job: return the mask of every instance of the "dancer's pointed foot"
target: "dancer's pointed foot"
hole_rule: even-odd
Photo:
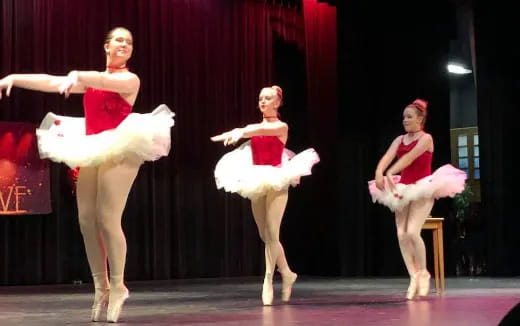
[[[270,273],[266,273],[263,284],[262,295],[262,299],[263,305],[272,305],[273,299],[273,291],[272,274]]]
[[[94,323],[95,322],[101,321],[101,317],[103,312],[106,311],[109,300],[109,289],[101,289],[103,290],[96,289],[96,293],[93,305],[92,304],[91,315],[91,319]]]
[[[418,286],[418,280],[419,272],[418,272],[410,276],[410,283],[407,292],[406,297],[408,300],[412,300],[415,296],[417,292]]]
[[[110,285],[108,278],[108,275],[106,269],[105,271],[92,273],[95,291],[94,301],[91,310],[91,321],[96,322],[101,321],[103,312],[107,310],[108,303],[109,299]]]
[[[429,292],[430,284],[430,279],[431,277],[428,271],[424,270],[426,271],[419,272],[418,281],[418,295],[421,296],[427,296]]]
[[[282,301],[286,302],[290,300],[291,295],[292,291],[292,287],[296,280],[298,276],[297,274],[291,271],[287,273],[280,274],[282,275]]]
[[[108,308],[107,313],[107,322],[116,323],[119,319],[122,309],[124,303],[129,296],[128,288],[124,287],[120,289],[112,289],[110,292]]]

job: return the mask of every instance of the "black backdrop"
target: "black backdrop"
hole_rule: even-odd
[[[402,132],[401,118],[403,108],[417,97],[429,100],[429,113],[426,129],[434,137],[435,149],[433,169],[450,162],[449,123],[449,84],[445,66],[448,59],[450,37],[454,37],[453,8],[450,3],[441,1],[428,6],[423,3],[389,4],[349,1],[338,3],[339,46],[340,52],[340,78],[339,117],[340,136],[338,146],[338,211],[341,234],[338,238],[340,251],[340,270],[342,275],[406,275],[398,249],[393,216],[389,210],[380,205],[373,205],[366,191],[360,191],[373,176],[378,161],[394,138]],[[436,202],[432,215],[446,217],[451,202],[445,199]]]
[[[520,86],[518,59],[520,58],[520,48],[515,42],[517,35],[517,22],[512,5],[493,4],[483,1],[475,1],[475,44],[478,110],[478,123],[481,142],[482,190],[482,213],[487,222],[488,252],[487,252],[490,275],[518,275],[520,271],[520,262],[515,258],[520,242],[517,230],[520,225],[519,215],[515,201],[518,195],[518,168],[514,167],[515,163],[514,156],[518,148],[518,133],[513,130],[517,122],[515,111],[520,107],[518,97]]]

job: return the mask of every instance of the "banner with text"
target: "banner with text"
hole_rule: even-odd
[[[49,162],[45,160],[41,160],[38,153],[35,131],[36,127],[32,124],[15,122],[0,122],[0,215],[45,214],[51,213],[50,197],[49,174]]]

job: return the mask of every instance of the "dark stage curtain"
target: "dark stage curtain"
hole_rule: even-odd
[[[337,153],[338,157],[337,195],[338,209],[337,218],[340,267],[340,274],[349,276],[406,275],[405,267],[399,251],[393,214],[384,206],[372,203],[367,188],[367,181],[373,179],[377,163],[395,137],[403,133],[402,123],[402,112],[405,106],[416,98],[421,97],[429,100],[429,112],[426,131],[432,134],[435,144],[433,169],[450,162],[449,113],[449,85],[445,66],[448,60],[449,42],[454,25],[452,19],[453,7],[446,1],[431,3],[383,3],[372,1],[338,1],[339,76],[338,143]],[[450,199],[441,199],[435,204],[433,215],[446,217],[451,204]],[[447,254],[450,248],[448,242],[445,246]],[[431,236],[425,233],[428,242]]]
[[[335,84],[324,90],[306,91],[325,75],[332,84],[335,61],[315,63],[324,58],[335,58],[335,47],[330,54],[320,43],[327,31],[316,32],[304,16],[303,7],[290,8],[262,1],[161,0],[153,1],[140,0],[126,1],[77,0],[34,1],[2,0],[0,4],[0,76],[12,73],[39,73],[64,74],[73,69],[103,70],[105,62],[102,46],[105,34],[112,27],[125,26],[134,33],[134,55],[128,66],[141,78],[141,91],[134,108],[135,112],[148,112],[163,102],[176,112],[176,124],[172,132],[172,151],[169,157],[142,166],[129,197],[123,221],[128,243],[127,278],[131,280],[259,275],[263,272],[264,253],[247,201],[215,189],[213,170],[218,158],[230,149],[209,141],[209,137],[221,131],[258,121],[261,117],[256,107],[258,91],[265,85],[280,84],[286,95],[282,116],[291,126],[289,147],[296,151],[313,146],[325,158],[315,169],[316,176],[304,178],[300,186],[292,191],[282,230],[282,240],[286,244],[289,260],[300,273],[311,273],[321,269],[313,267],[324,258],[318,247],[323,243],[331,243],[333,213],[330,209],[332,200],[323,200],[324,194],[333,192],[329,183],[334,173],[330,135],[336,127]],[[0,284],[22,284],[55,283],[90,279],[77,219],[75,200],[68,181],[66,166],[51,163],[51,193],[53,212],[48,215],[0,217]],[[47,111],[74,116],[83,115],[80,95],[66,100],[55,94],[43,94],[14,88],[11,97],[0,101],[0,120],[38,123]],[[325,110],[315,97],[328,96]],[[315,120],[324,133],[311,132]],[[311,10],[305,14],[321,18],[321,12]],[[327,19],[336,20],[333,12],[329,10]]]
[[[316,244],[311,254],[314,258],[306,269],[310,273],[318,275],[338,275],[338,253],[337,238],[342,235],[337,232],[336,216],[337,212],[336,191],[335,187],[337,172],[336,167],[337,155],[336,151],[338,130],[337,125],[338,108],[337,85],[338,74],[337,67],[337,29],[336,8],[330,4],[304,0],[305,35],[306,39],[307,102],[309,109],[309,113],[307,126],[312,143],[319,151],[322,160],[314,174],[315,178],[309,181],[315,189],[321,190],[313,193],[312,202],[320,204],[309,205],[308,209],[316,210],[312,215],[318,217],[310,226],[310,237]]]
[[[481,158],[481,184],[482,214],[487,223],[488,245],[488,268],[490,275],[518,275],[520,271],[520,261],[516,258],[520,242],[517,230],[520,226],[519,214],[515,202],[518,192],[516,184],[518,179],[518,168],[514,168],[515,161],[513,156],[518,147],[516,143],[519,137],[513,129],[517,122],[513,117],[519,106],[518,96],[520,89],[520,69],[518,65],[520,51],[515,41],[517,37],[517,20],[514,9],[509,5],[501,5],[484,1],[475,1],[474,20],[476,71],[477,80],[478,118]]]

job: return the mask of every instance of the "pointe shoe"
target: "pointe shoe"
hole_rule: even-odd
[[[107,289],[103,289],[104,293],[98,298],[100,299],[95,300],[92,306],[91,313],[91,321],[96,322],[101,321],[101,315],[107,308],[108,303],[109,299],[109,290]]]
[[[417,291],[418,283],[418,278],[419,274],[418,272],[410,276],[410,283],[407,292],[406,297],[408,300],[412,300],[415,296]]]
[[[263,285],[262,296],[262,301],[264,306],[267,306],[272,305],[273,301],[273,291],[272,274],[266,274]]]
[[[290,300],[291,295],[292,291],[292,287],[296,280],[298,276],[296,273],[292,272],[286,274],[282,274],[282,301],[287,302]]]
[[[105,271],[93,273],[92,274],[95,292],[94,301],[91,310],[91,321],[96,322],[101,321],[101,316],[104,311],[106,311],[109,299],[110,285],[107,272]]]
[[[421,296],[427,296],[429,292],[430,283],[430,279],[431,277],[429,273],[430,272],[424,271],[419,274],[418,281],[418,295]]]
[[[129,291],[125,288],[121,291],[115,292],[113,289],[110,293],[109,302],[107,312],[107,322],[116,323],[117,322],[122,311],[122,307],[124,303],[129,296]]]

